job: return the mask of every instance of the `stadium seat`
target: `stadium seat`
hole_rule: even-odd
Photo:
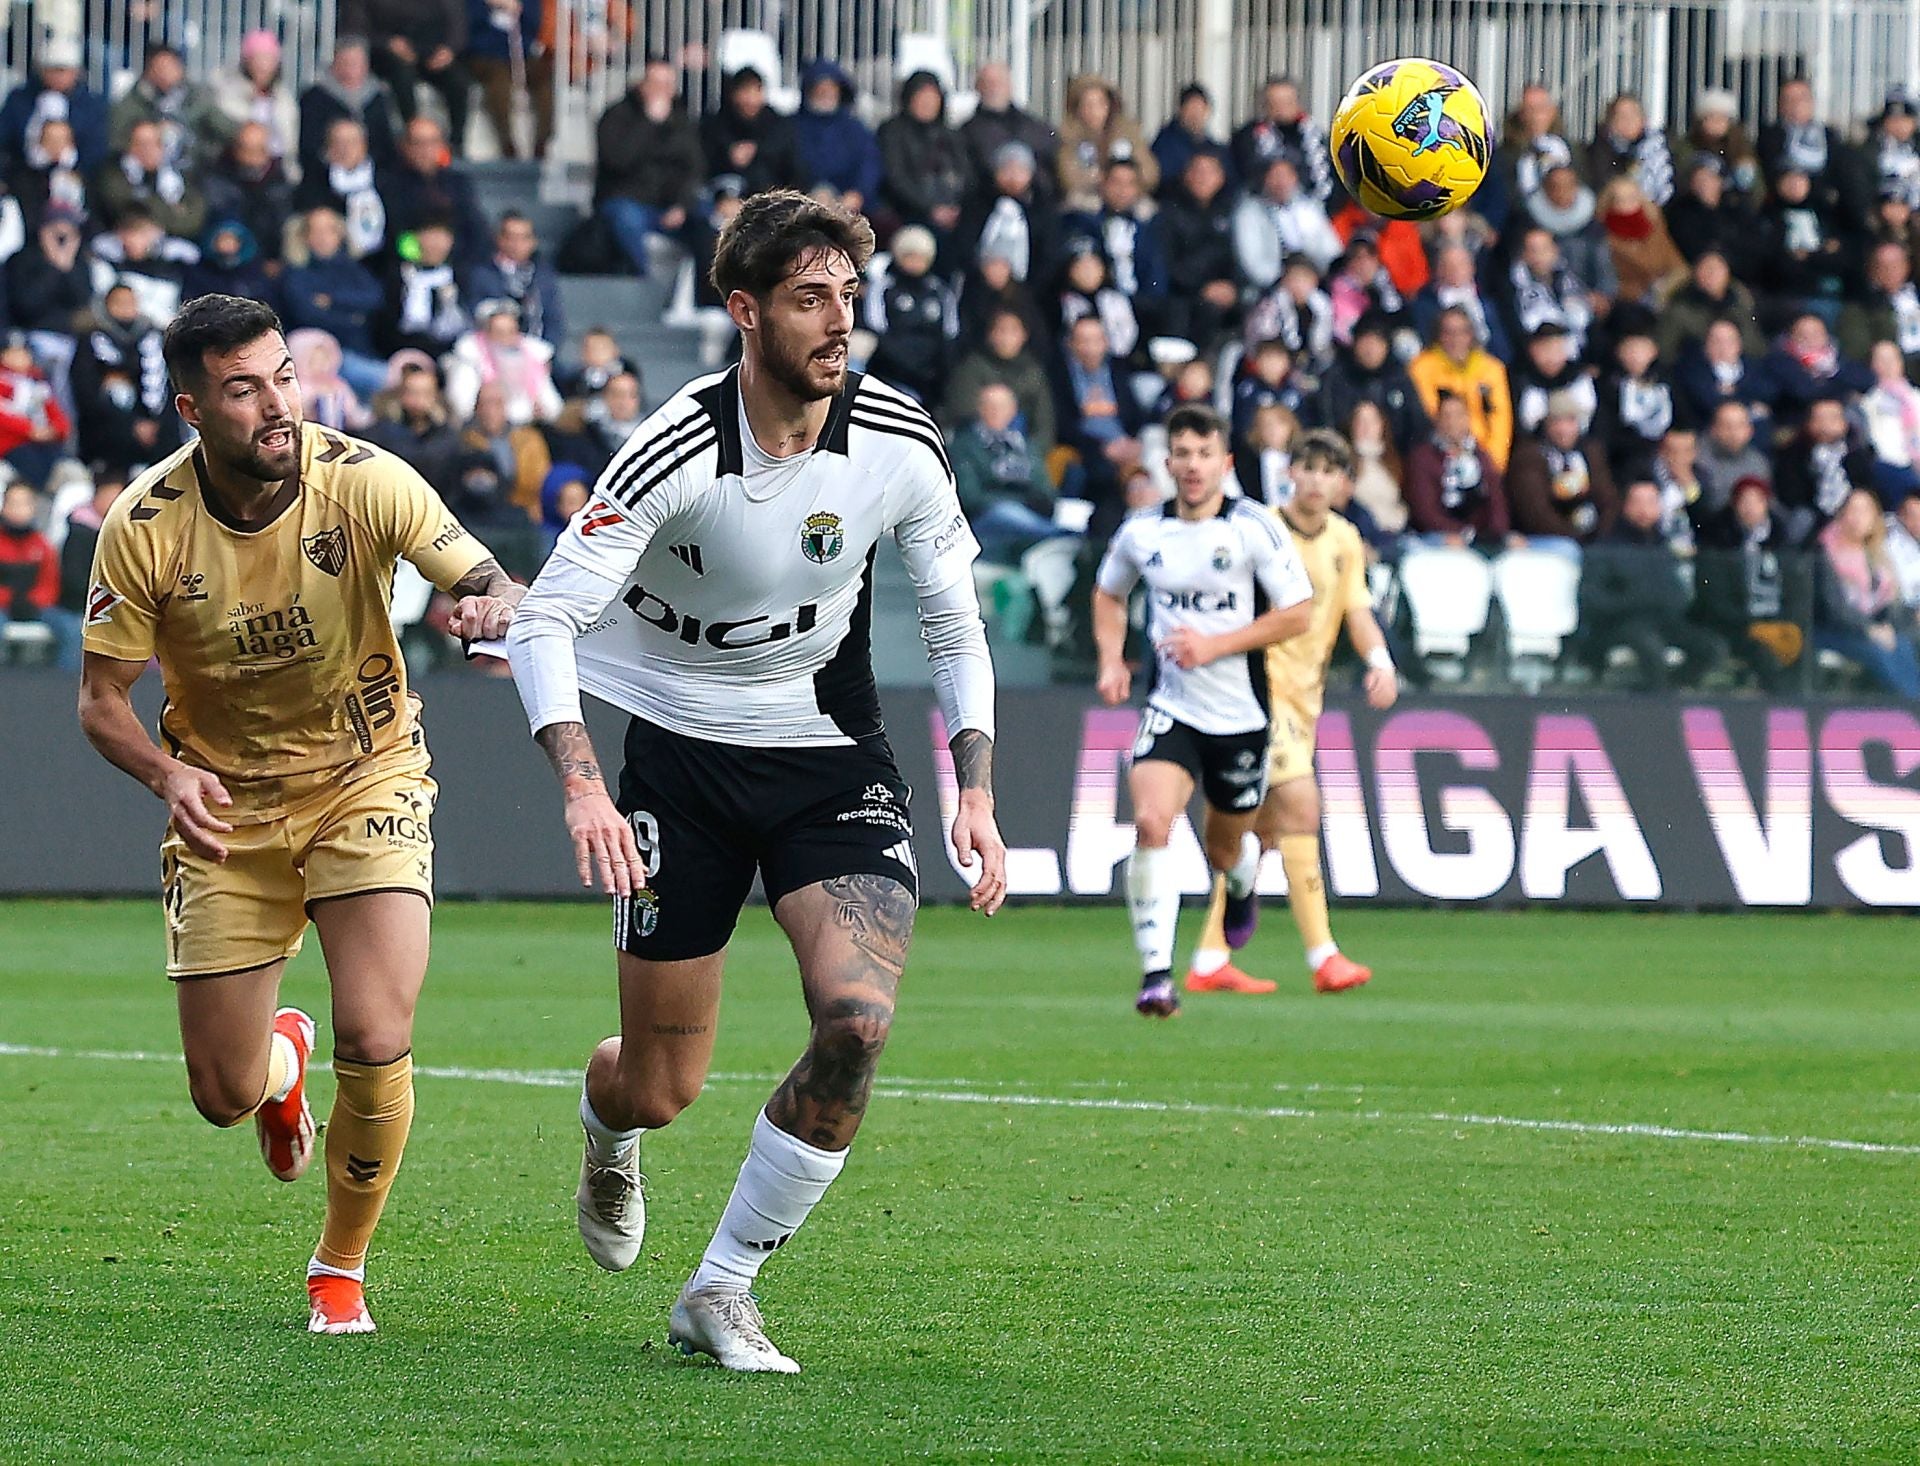
[[[801,98],[797,88],[785,85],[778,46],[774,37],[765,31],[741,28],[722,31],[715,52],[722,75],[728,77],[749,66],[759,73],[765,82],[768,105],[777,111],[790,115],[798,110]]]
[[[7,624],[0,646],[0,661],[11,661],[17,663],[39,663],[52,659],[53,635],[51,628],[39,621],[16,621]]]
[[[1493,595],[1493,576],[1486,560],[1469,549],[1422,546],[1409,550],[1400,565],[1399,578],[1413,620],[1415,652],[1424,659],[1449,658],[1452,665],[1440,664],[1456,681],[1465,674],[1462,664],[1475,638],[1485,629]]]
[[[1511,678],[1532,693],[1548,680],[1567,640],[1578,626],[1579,565],[1568,557],[1534,549],[1508,550],[1493,563],[1492,573],[1505,624]]]

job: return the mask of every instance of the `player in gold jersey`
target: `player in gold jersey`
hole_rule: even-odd
[[[365,1253],[402,1154],[413,1111],[410,1028],[428,957],[434,783],[414,697],[388,615],[396,556],[460,598],[454,630],[469,637],[500,634],[521,592],[407,463],[344,434],[303,424],[301,395],[277,316],[259,302],[215,294],[190,302],[165,331],[164,350],[180,413],[200,438],[137,477],[107,515],[98,542],[83,637],[80,724],[99,753],[157,794],[171,815],[161,850],[169,977],[174,978],[191,1099],[210,1123],[227,1128],[253,1115],[269,1170],[290,1182],[308,1168],[316,1132],[303,1087],[315,1026],[304,1012],[276,1008],[280,976],[313,919],[331,978],[337,1092],[326,1142],[327,1202],[323,1234],[308,1271],[311,1331],[372,1332],[363,1292]],[[130,690],[156,655],[167,694],[157,748],[131,707]]]
[[[1289,901],[1317,991],[1338,991],[1366,983],[1372,971],[1343,955],[1333,940],[1321,867],[1319,794],[1314,778],[1314,735],[1323,700],[1326,671],[1342,625],[1368,667],[1363,688],[1371,707],[1389,708],[1398,697],[1397,679],[1383,633],[1372,613],[1365,572],[1365,546],[1357,529],[1330,506],[1349,484],[1351,449],[1337,433],[1317,431],[1304,434],[1291,463],[1294,493],[1288,505],[1274,511],[1287,523],[1314,590],[1308,631],[1267,648],[1271,702],[1268,789],[1253,830],[1265,851],[1279,849],[1287,878]],[[1229,961],[1229,947],[1240,947],[1253,936],[1256,897],[1230,902],[1223,883],[1216,880],[1207,920],[1186,985],[1190,991],[1272,992],[1276,984],[1243,973]]]

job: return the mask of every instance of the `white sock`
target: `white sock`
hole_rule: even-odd
[[[298,1054],[290,1038],[284,1034],[275,1031],[271,1038],[271,1045],[274,1050],[281,1051],[286,1078],[278,1090],[267,1095],[264,1103],[276,1103],[285,1100],[300,1077]]]
[[[810,1145],[776,1127],[763,1110],[756,1119],[749,1150],[716,1231],[689,1285],[696,1290],[715,1285],[745,1289],[751,1285],[764,1262],[795,1233],[846,1163],[848,1151],[829,1152]]]
[[[589,1153],[596,1164],[603,1166],[613,1165],[624,1159],[643,1133],[641,1129],[617,1130],[605,1124],[593,1109],[584,1085],[580,1105],[580,1118],[587,1135]]]
[[[341,1269],[324,1263],[315,1256],[308,1264],[307,1277],[330,1276],[345,1278],[364,1284],[366,1271],[364,1263],[355,1269]]]
[[[1258,837],[1249,830],[1243,837],[1240,859],[1233,867],[1224,873],[1228,894],[1236,899],[1242,898],[1254,890],[1263,851]]]
[[[1127,895],[1135,940],[1145,975],[1171,969],[1180,895],[1172,869],[1170,848],[1136,847],[1129,860],[1126,877]]]
[[[1306,961],[1309,972],[1316,972],[1327,959],[1339,953],[1339,949],[1336,943],[1329,942],[1306,951]]]
[[[1198,948],[1194,953],[1191,964],[1191,970],[1198,975],[1210,975],[1218,970],[1228,962],[1230,954],[1225,948]]]

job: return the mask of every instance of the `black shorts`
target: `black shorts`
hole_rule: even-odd
[[[635,717],[626,735],[617,806],[630,822],[649,873],[647,891],[615,904],[615,945],[647,961],[674,961],[710,955],[727,945],[758,870],[770,904],[801,888],[840,876],[866,874],[891,877],[918,898],[910,816],[910,794],[883,735],[850,746],[749,748],[691,738]]]
[[[1243,733],[1220,735],[1203,733],[1150,706],[1144,710],[1133,750],[1133,762],[1156,760],[1170,762],[1186,770],[1199,785],[1209,806],[1228,814],[1248,814],[1258,809],[1266,793],[1268,729],[1262,728]]]

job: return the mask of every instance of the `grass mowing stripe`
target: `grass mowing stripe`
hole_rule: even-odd
[[[1542,1119],[1478,1113],[1311,1110],[1292,1106],[1247,1106],[1206,1102],[1064,1096],[1027,1093],[1016,1090],[947,1088],[952,1081],[919,1081],[903,1078],[876,1081],[872,1092],[879,1097],[947,1103],[1093,1111],[1202,1115],[1258,1119],[1354,1119],[1405,1125],[1423,1123],[1557,1133],[1820,1150],[1877,1155],[1920,1156],[1920,1145],[1828,1137],[1779,1135],[1731,1130],[1708,1130],[1643,1123]],[[413,1071],[418,1077],[547,1088],[570,1088],[580,1081],[578,1070],[420,1066]],[[180,1062],[179,1056],[147,1051],[69,1050],[51,1047],[0,1043],[0,1056],[130,1062]],[[709,1083],[775,1083],[785,1076],[774,1074],[716,1072],[708,1076]]]

